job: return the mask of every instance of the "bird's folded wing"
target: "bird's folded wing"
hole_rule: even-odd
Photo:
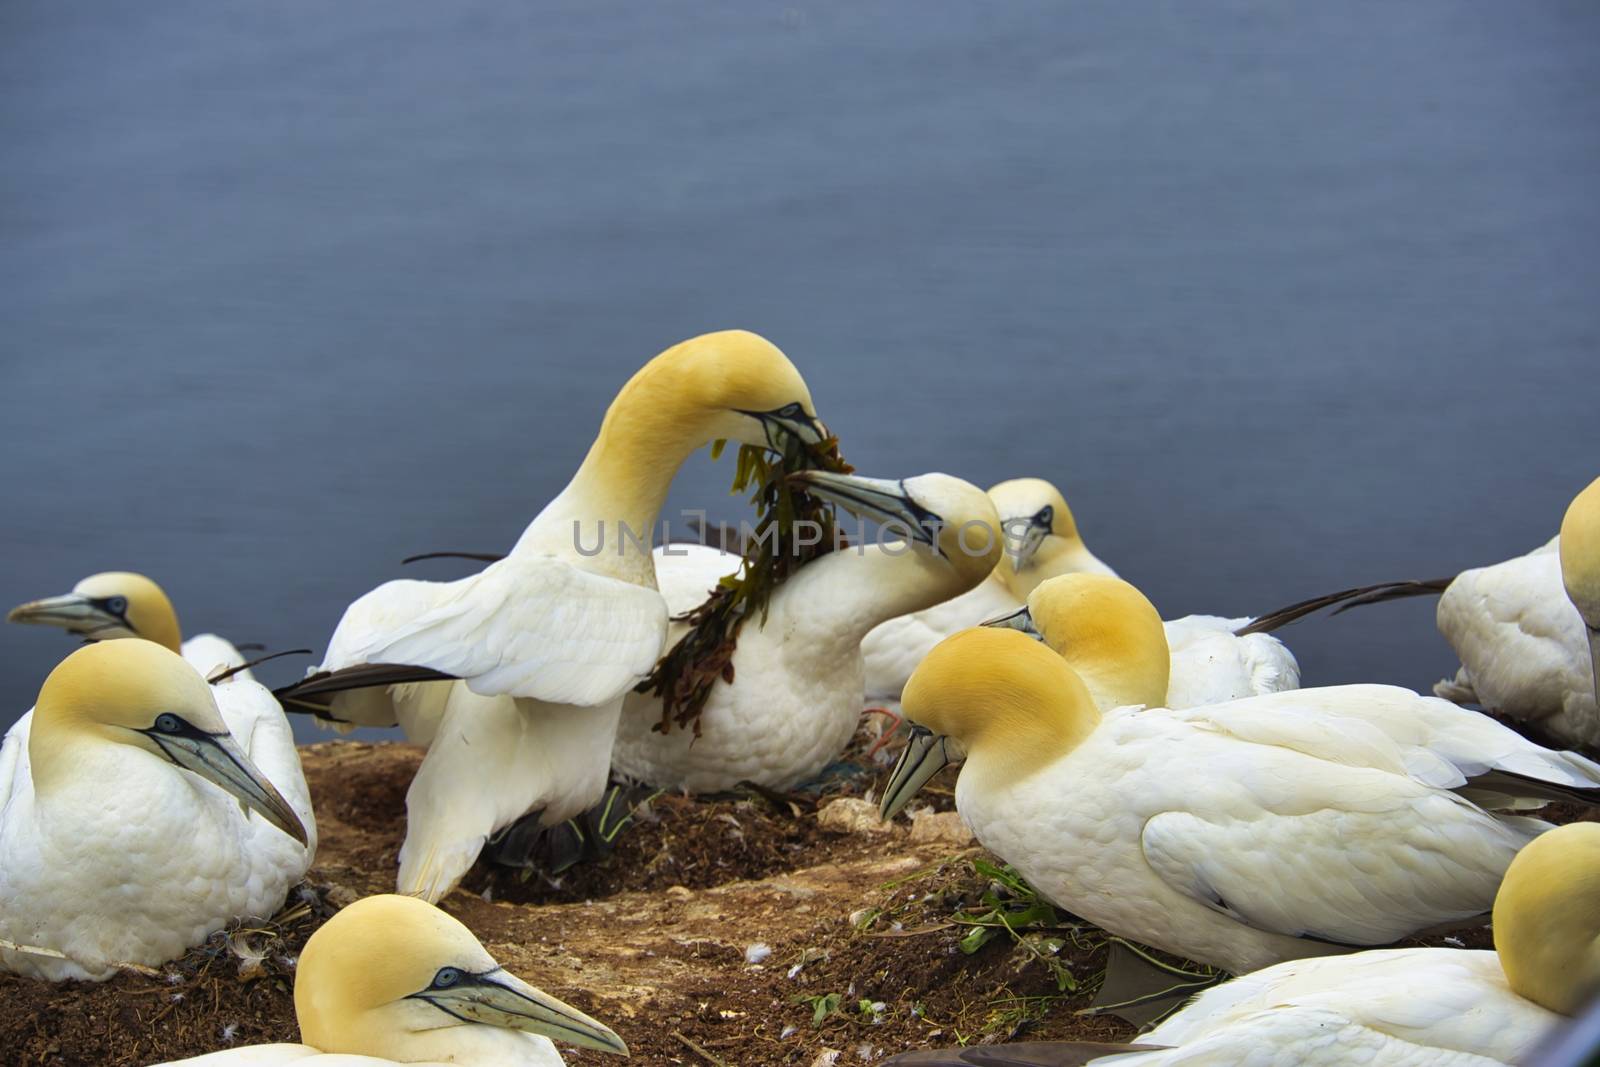
[[[1449,793],[1426,790],[1401,776],[1332,768],[1336,781],[1307,782],[1303,803],[1281,797],[1272,809],[1240,802],[1236,792],[1229,803],[1160,813],[1147,820],[1140,843],[1151,869],[1177,891],[1258,930],[1348,945],[1382,945],[1436,924],[1470,919],[1489,910],[1504,870],[1519,847],[1543,825],[1529,820],[1498,820]],[[1309,767],[1284,768],[1308,779],[1317,773]]]
[[[6,732],[0,744],[0,816],[4,812],[19,782],[26,782],[31,790],[31,776],[28,755],[28,743],[31,727],[32,708]]]
[[[464,679],[480,695],[505,695],[580,706],[600,705],[615,699],[649,672],[662,651],[667,625],[666,605],[658,591],[589,572],[552,557],[511,557],[493,564],[477,575],[445,584],[401,579],[382,585],[350,605],[333,638],[322,670],[334,670],[363,662],[418,665]]]

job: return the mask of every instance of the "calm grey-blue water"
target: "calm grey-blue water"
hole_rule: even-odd
[[[1062,486],[1093,549],[1146,590],[1164,613],[1254,613],[1351,583],[1441,574],[1527,550],[1552,536],[1568,498],[1599,471],[1600,8],[1590,3],[915,3],[426,3],[416,0],[82,4],[13,0],[0,7],[0,485],[0,607],[62,591],[96,569],[142,569],[167,587],[187,630],[320,650],[344,606],[422,549],[505,549],[578,463],[616,386],[662,347],[704,330],[740,325],[767,334],[799,364],[848,458],[867,475],[944,470],[979,483],[1040,474]],[[1286,630],[1310,684],[1373,679],[1422,687],[1454,668],[1424,600]],[[42,678],[71,644],[59,631],[0,628],[0,724],[29,706]],[[696,458],[681,475],[671,503],[737,519],[729,462]]]

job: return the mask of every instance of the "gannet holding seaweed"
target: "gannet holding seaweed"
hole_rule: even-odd
[[[8,613],[7,622],[56,626],[89,640],[140,638],[151,640],[183,656],[200,672],[209,676],[221,669],[238,668],[246,662],[232,643],[216,634],[204,633],[183,639],[176,612],[164,590],[154,580],[135,572],[101,572],[83,579],[67,594],[43,598],[19,605]],[[240,670],[234,676],[250,679],[249,670]]]
[[[1045,479],[1019,478],[999,483],[987,490],[1005,538],[1005,560],[997,563],[987,580],[941,603],[880,623],[862,641],[867,698],[897,701],[911,672],[932,647],[949,635],[1021,606],[1037,582],[1065,573],[1115,574],[1085,546],[1071,511],[1059,490]]]
[[[976,628],[948,638],[918,667],[905,692],[902,712],[918,726],[883,796],[882,812],[894,815],[939,767],[965,753],[956,791],[957,808],[983,844],[1015,867],[1047,898],[1111,932],[1239,974],[1288,959],[1387,943],[1441,923],[1468,920],[1487,912],[1506,866],[1521,846],[1550,827],[1539,819],[1491,814],[1451,790],[1473,784],[1445,760],[1413,761],[1380,730],[1350,718],[1328,721],[1319,689],[1272,695],[1183,711],[1124,708],[1102,715],[1084,683],[1060,656],[1038,641],[1008,629]]]
[[[1120,579],[1094,575],[1066,575],[1040,584],[1022,611],[990,623],[1034,633],[1063,658],[1083,682],[1101,713],[1132,705],[1179,710],[1237,699],[1231,694],[1248,682],[1250,653],[1241,648],[1235,654],[1218,638],[1213,654],[1203,659],[1168,654],[1166,640],[1171,624],[1163,626],[1153,605],[1132,585]],[[1486,716],[1437,698],[1389,685],[1343,685],[1281,694],[1250,703],[1264,714],[1280,704],[1309,725],[1354,719],[1378,729],[1403,752],[1407,764],[1422,769],[1442,758],[1455,768],[1465,795],[1484,806],[1524,809],[1542,806],[1554,796],[1544,785],[1600,792],[1600,765],[1577,753],[1550,751]],[[1231,640],[1241,646],[1272,638],[1257,634]]]
[[[276,706],[247,739],[232,735],[204,678],[177,655],[151,641],[107,641],[74,651],[46,679],[28,728],[12,728],[0,749],[0,901],[0,967],[46,980],[108,978],[122,964],[153,966],[173,959],[236,917],[270,917],[307,869],[315,846],[309,796],[288,728]]]
[[[1600,992],[1600,824],[1576,823],[1551,830],[1524,847],[1507,869],[1493,907],[1494,951],[1435,948],[1388,949],[1283,963],[1235,979],[1206,992],[1130,1046],[1063,1042],[1041,1042],[909,1053],[883,1060],[883,1067],[971,1067],[1002,1062],[1010,1067],[1066,1067],[1070,1064],[1139,1067],[1271,1063],[1339,1067],[1353,1062],[1438,1067],[1527,1064],[1540,1042]]]
[[[508,557],[455,582],[390,581],[352,603],[337,626],[320,671],[402,663],[462,680],[341,692],[331,705],[335,717],[362,724],[400,724],[430,748],[407,795],[408,823],[398,882],[401,891],[437,901],[460,880],[492,833],[537,810],[544,826],[556,825],[592,806],[604,793],[623,695],[649,672],[662,652],[668,621],[647,542],[675,473],[691,452],[719,438],[781,450],[792,440],[815,445],[826,437],[801,374],[778,348],[752,332],[728,331],[691,338],[650,360],[617,394],[588,453],[570,483],[528,526]]]
[[[663,716],[659,697],[629,694],[613,753],[613,767],[624,776],[653,786],[709,793],[749,781],[776,789],[788,788],[817,774],[846,747],[859,722],[863,700],[862,638],[880,621],[960,593],[986,580],[1001,555],[1001,537],[990,497],[971,483],[938,473],[888,480],[813,471],[791,476],[815,494],[865,518],[904,526],[910,540],[847,546],[809,562],[773,593],[764,619],[752,619],[742,628],[732,661],[733,677],[714,686],[699,718],[698,729],[656,730]],[[674,545],[658,551],[657,574],[674,617],[699,605],[720,578],[737,568],[741,558],[707,546]],[[673,640],[687,628],[675,622]]]
[[[610,1028],[504,970],[465,925],[430,904],[406,896],[380,895],[355,901],[314,932],[299,957],[294,984],[294,1004],[303,1044],[253,1045],[171,1062],[158,1067],[297,1064],[303,1067],[414,1064],[470,1064],[485,1067],[559,1067],[565,1062],[552,1041],[627,1056],[627,1046]]]

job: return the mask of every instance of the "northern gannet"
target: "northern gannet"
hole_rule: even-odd
[[[5,970],[51,980],[108,978],[123,964],[154,966],[172,959],[237,917],[271,917],[310,864],[314,843],[309,797],[287,724],[273,704],[280,733],[260,728],[251,739],[232,736],[206,681],[187,662],[152,641],[97,642],[72,653],[48,676],[27,729],[12,728],[0,752],[0,964]]]
[[[627,1045],[608,1027],[504,970],[465,925],[430,904],[408,896],[382,895],[359,899],[332,917],[310,937],[299,957],[294,984],[294,1002],[303,1044],[253,1045],[170,1062],[157,1067],[297,1064],[301,1067],[380,1067],[399,1064],[469,1064],[478,1067],[560,1067],[564,1062],[551,1039],[576,1046],[627,1056]]]
[[[883,1061],[883,1067],[964,1067],[1003,1063],[1012,1067],[1064,1067],[1069,1064],[1139,1067],[1267,1062],[1323,1067],[1351,1064],[1406,1064],[1410,1067],[1508,1067],[1528,1063],[1541,1041],[1600,992],[1600,823],[1575,823],[1552,830],[1526,845],[1508,867],[1493,906],[1494,951],[1405,947],[1291,961],[1242,976],[1206,992],[1130,1046],[1052,1042],[908,1053]]]
[[[956,788],[957,808],[983,844],[1015,867],[1047,898],[1113,933],[1240,974],[1289,959],[1387,943],[1442,923],[1469,920],[1488,912],[1506,866],[1522,846],[1550,826],[1540,820],[1489,813],[1448,788],[1463,777],[1443,759],[1419,767],[1381,731],[1353,718],[1329,720],[1318,690],[1278,694],[1183,711],[1124,708],[1102,715],[1079,676],[1050,648],[1013,630],[977,627],[943,641],[916,670],[901,705],[916,729],[885,792],[880,810],[890,817],[945,763],[966,755]]]
[[[1250,654],[1217,636],[1207,657],[1169,655],[1166,639],[1172,624],[1163,625],[1153,605],[1129,582],[1106,576],[1080,574],[1057,577],[1039,585],[1022,611],[989,623],[1033,633],[1063,658],[1083,682],[1101,713],[1132,705],[1179,710],[1226,702],[1248,694]],[[1289,692],[1250,703],[1263,714],[1280,705],[1307,723],[1354,719],[1380,729],[1416,774],[1457,789],[1484,807],[1526,810],[1563,796],[1562,789],[1600,790],[1600,765],[1577,753],[1549,751],[1489,717],[1438,698],[1387,685],[1347,685]],[[1272,639],[1263,634],[1229,636],[1239,646]],[[1429,769],[1441,758],[1455,770]]]
[[[1045,580],[1030,593],[1023,608],[985,623],[1035,632],[1070,663],[1090,690],[1102,712],[1131,704],[1182,709],[1299,688],[1299,668],[1292,654],[1279,640],[1262,632],[1240,636],[1235,632],[1244,621],[1194,615],[1163,623],[1153,605],[1135,586],[1111,575],[1072,574]]]
[[[149,577],[133,572],[101,572],[83,579],[67,594],[35,600],[10,609],[7,622],[56,626],[92,641],[120,638],[146,638],[180,654],[204,675],[242,666],[246,662],[232,642],[209,632],[183,639],[175,609],[161,587]],[[231,676],[250,679],[249,670],[238,670]]]
[[[430,747],[407,795],[408,831],[400,856],[399,890],[434,901],[444,896],[470,868],[490,834],[537,810],[545,827],[559,824],[594,805],[604,793],[623,696],[650,671],[665,646],[668,607],[658,590],[649,540],[675,471],[694,450],[719,438],[780,450],[791,437],[813,445],[825,437],[803,378],[778,347],[750,332],[728,331],[700,336],[666,350],[638,371],[612,402],[588,454],[567,487],[531,522],[506,558],[455,582],[389,581],[351,604],[338,624],[319,672],[381,664],[412,665],[462,680],[341,692],[332,703],[334,717],[363,725],[403,725],[412,740]]]
[[[897,701],[911,672],[932,647],[947,636],[1021,607],[1034,587],[1043,580],[1066,573],[1115,574],[1083,542],[1072,513],[1060,491],[1047,480],[1021,477],[999,483],[987,490],[1005,537],[1005,560],[996,564],[987,580],[943,602],[878,624],[862,643],[868,699]]]
[[[857,727],[863,704],[862,638],[880,621],[956,595],[986,580],[1001,555],[1002,543],[994,508],[985,492],[958,478],[932,473],[896,481],[812,471],[791,476],[815,494],[862,516],[903,528],[910,538],[847,546],[810,562],[774,592],[765,616],[743,627],[732,662],[733,678],[714,687],[701,715],[700,729],[659,732],[660,698],[634,693],[627,697],[613,755],[613,768],[624,776],[649,785],[704,793],[728,789],[745,780],[783,790],[816,775],[847,746]],[[699,605],[721,577],[737,569],[741,557],[704,545],[670,545],[657,549],[657,574],[670,611],[675,617]],[[668,640],[677,640],[687,624],[675,623]]]
[[[1600,680],[1600,478],[1577,495],[1566,512],[1557,538],[1523,556],[1461,573],[1445,588],[1437,609],[1437,625],[1463,663],[1454,679],[1439,682],[1433,689],[1441,697],[1482,707],[1527,722],[1559,741],[1600,749],[1600,709],[1596,703]]]

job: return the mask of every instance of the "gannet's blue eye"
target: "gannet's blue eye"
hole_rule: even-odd
[[[1053,526],[1053,506],[1047,505],[1036,514],[1033,521],[1035,525],[1041,526],[1047,528]]]
[[[128,606],[126,598],[119,596],[110,597],[106,602],[106,607],[112,614],[119,615],[124,614]]]
[[[799,416],[802,412],[801,405],[797,402],[791,402],[778,410],[777,414],[786,417],[794,417]]]
[[[440,989],[450,988],[458,983],[463,976],[463,972],[453,967],[444,967],[438,971],[433,981],[433,988]]]
[[[176,715],[165,713],[157,717],[155,724],[156,729],[161,732],[171,734],[177,733],[181,729],[182,721]]]

